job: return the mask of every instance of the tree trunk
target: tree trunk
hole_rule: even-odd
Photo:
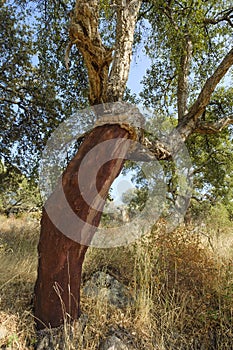
[[[41,223],[41,234],[38,249],[39,257],[38,276],[35,287],[35,308],[36,326],[38,330],[48,327],[54,328],[62,325],[65,319],[69,321],[75,320],[80,312],[80,286],[82,265],[87,248],[99,224],[105,199],[112,183],[122,169],[125,156],[131,144],[123,141],[133,137],[131,123],[127,122],[119,125],[119,121],[115,117],[116,123],[111,119],[111,124],[104,125],[97,127],[87,136],[76,155],[68,166],[55,190],[46,203],[43,211]],[[113,48],[107,48],[102,42],[99,32],[99,0],[76,0],[74,9],[71,13],[71,21],[69,30],[70,42],[67,48],[66,60],[68,63],[68,55],[72,45],[76,45],[82,54],[87,69],[89,81],[89,101],[91,106],[121,100],[125,89],[131,61],[134,31],[141,0],[124,2],[116,0],[116,42]],[[93,148],[111,139],[110,145],[103,145],[100,151],[92,153]],[[101,159],[107,160],[96,173],[96,162],[100,164]],[[79,180],[80,169],[85,178],[82,185]],[[133,117],[132,113],[128,111],[129,116]],[[85,158],[89,153],[93,156]]]
[[[55,190],[46,203],[42,214],[40,239],[38,247],[39,258],[38,275],[35,287],[35,298],[34,302],[37,331],[47,327],[55,328],[63,324],[65,320],[70,322],[78,318],[80,311],[80,289],[82,264],[88,247],[101,219],[102,209],[111,184],[121,171],[129,145],[126,140],[130,138],[129,132],[118,125],[106,125],[94,128],[84,141],[76,155],[68,166],[62,177],[61,185],[57,185]],[[78,177],[81,165],[85,171],[85,161],[88,162],[86,176],[85,198],[88,198],[88,204],[82,196]],[[96,163],[99,159],[109,159],[99,170],[96,178]],[[93,152],[94,147],[102,144],[101,152]],[[106,147],[104,142],[112,139],[110,147]],[[84,157],[90,152],[91,156],[86,161]],[[64,195],[69,206],[64,206]],[[93,192],[93,187],[98,190]],[[74,214],[78,221],[74,220]],[[101,196],[97,196],[97,191]]]

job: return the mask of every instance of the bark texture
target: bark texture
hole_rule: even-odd
[[[128,139],[130,135],[127,131],[119,126],[113,126],[105,125],[94,129],[87,137],[84,141],[79,151],[69,165],[63,175],[62,182],[62,186],[58,186],[45,205],[42,216],[41,225],[41,232],[38,250],[39,257],[38,276],[35,287],[35,310],[36,326],[38,330],[48,327],[58,327],[66,320],[69,322],[76,319],[80,313],[80,289],[82,264],[88,246],[80,244],[64,235],[57,227],[63,227],[65,231],[66,228],[75,232],[70,211],[64,210],[64,202],[62,199],[62,191],[64,191],[67,200],[71,209],[82,221],[83,225],[77,227],[76,238],[78,241],[83,235],[83,240],[87,243],[89,243],[101,218],[103,202],[99,200],[99,210],[93,209],[91,205],[85,201],[80,190],[78,180],[78,174],[81,163],[86,154],[95,146],[107,140],[114,139],[111,148],[102,148],[103,153],[99,155],[94,153],[92,157],[88,161],[88,172],[86,175],[87,184],[86,195],[90,194],[91,202],[98,205],[98,198],[92,196],[94,186],[96,186],[103,199],[105,200],[110,186],[121,170],[124,162],[122,156],[128,152],[127,145],[122,144],[122,140]],[[110,154],[113,159],[104,164],[99,170],[97,180],[95,177],[96,157],[109,157]],[[92,226],[92,230],[86,230],[86,223]],[[51,216],[56,219],[55,223],[50,218]],[[120,155],[122,159],[116,159]]]
[[[197,128],[196,126],[195,131],[196,133],[205,134],[215,134],[220,132],[227,126],[233,124],[233,116],[228,116],[216,122],[212,122],[200,121],[197,123]]]
[[[73,11],[71,14],[71,22],[69,31],[70,35],[71,45],[75,44],[82,54],[86,66],[88,71],[89,83],[89,100],[91,105],[98,104],[106,102],[106,96],[109,68],[112,58],[112,49],[107,48],[103,44],[98,30],[99,12],[99,1],[95,0],[87,1],[77,1]]]
[[[85,1],[81,0],[77,0],[74,10],[71,15],[71,23],[69,31],[70,35],[70,46],[75,44],[82,54],[88,71],[89,85],[89,100],[91,105],[99,104],[109,102],[113,102],[121,100],[127,83],[132,54],[133,40],[138,12],[140,8],[142,1],[138,0],[124,1],[120,0],[116,0],[114,5],[116,9],[116,34],[114,47],[108,48],[103,44],[98,30],[99,12],[99,1],[95,0]],[[110,63],[112,63],[111,70],[110,70]]]
[[[108,81],[107,92],[107,96],[108,102],[115,102],[120,98],[118,97],[122,98],[128,78],[129,71],[132,55],[132,50],[134,39],[134,35],[137,18],[138,13],[141,6],[142,0],[134,0],[128,1],[116,0],[117,18],[116,39],[115,41],[114,54],[112,66]]]

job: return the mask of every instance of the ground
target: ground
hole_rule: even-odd
[[[118,337],[134,349],[142,350],[185,349],[231,349],[233,341],[233,226],[216,227],[203,223],[196,226],[181,226],[171,233],[166,233],[165,222],[162,220],[154,226],[151,234],[126,247],[110,249],[89,249],[84,266],[83,285],[98,271],[106,272],[125,285],[134,300],[130,305],[120,308],[104,299],[99,300],[94,296],[87,296],[82,288],[82,318],[74,327],[74,336],[72,340],[67,332],[64,340],[66,349],[77,349],[90,350],[99,349],[104,339],[111,335]],[[37,245],[39,233],[39,218],[34,215],[18,217],[20,218],[0,216],[0,349],[33,349],[36,342],[33,314],[33,289],[36,277],[37,259]]]

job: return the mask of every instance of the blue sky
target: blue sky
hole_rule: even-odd
[[[137,54],[137,57],[133,57],[131,64],[127,86],[131,89],[133,93],[139,93],[142,89],[141,81],[146,72],[150,65],[150,59],[146,56],[142,50]]]

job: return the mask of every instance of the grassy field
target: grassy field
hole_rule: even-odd
[[[172,233],[166,233],[164,221],[160,221],[154,228],[151,234],[126,247],[111,249],[89,249],[85,260],[83,279],[87,280],[96,271],[106,271],[126,285],[136,302],[122,310],[115,307],[102,300],[97,301],[82,294],[82,312],[88,320],[82,330],[79,321],[75,326],[75,339],[65,338],[65,349],[81,349],[86,350],[99,349],[100,342],[110,334],[118,335],[135,349],[155,350],[176,349],[220,349],[229,350],[233,348],[233,225],[218,226],[211,224],[197,228],[181,226]],[[0,349],[33,349],[36,339],[32,308],[33,289],[36,276],[37,258],[36,248],[39,234],[39,220],[31,217],[7,218],[0,216]]]

